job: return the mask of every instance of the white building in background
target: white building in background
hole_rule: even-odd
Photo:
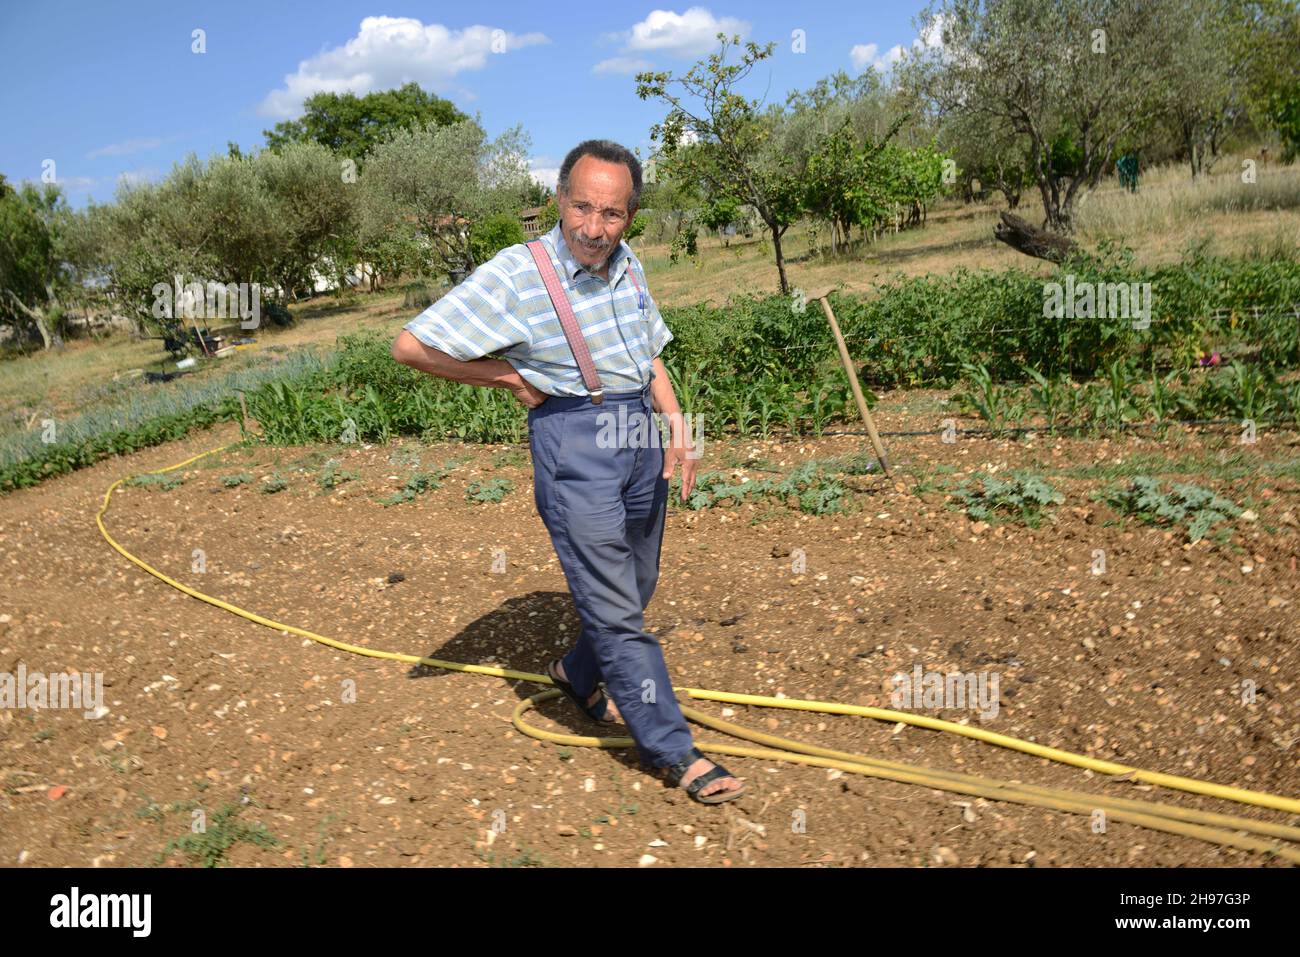
[[[338,285],[332,265],[329,260],[325,258],[320,264],[324,269],[324,273],[317,265],[313,265],[310,271],[313,291],[317,293],[334,292]],[[373,269],[368,264],[357,262],[344,275],[344,282],[348,288],[368,288]]]

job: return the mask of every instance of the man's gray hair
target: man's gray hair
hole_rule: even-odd
[[[580,143],[567,154],[559,170],[557,181],[557,191],[568,191],[571,171],[576,162],[584,156],[591,156],[607,162],[625,164],[630,171],[633,187],[629,208],[638,207],[642,188],[642,172],[641,165],[634,153],[616,142],[602,139],[592,139]]]

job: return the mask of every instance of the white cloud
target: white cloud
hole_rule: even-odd
[[[850,58],[854,68],[860,72],[877,62],[878,45],[874,43],[856,44],[850,49]]]
[[[751,23],[732,17],[717,17],[705,7],[692,7],[682,13],[666,10],[654,10],[627,31],[608,35],[605,39],[622,41],[624,55],[601,61],[592,70],[597,73],[614,72],[629,73],[650,69],[653,65],[649,60],[631,54],[656,53],[690,60],[718,50],[719,44],[716,35],[720,32],[747,38],[752,28]]]
[[[943,14],[936,14],[923,28],[917,41],[914,41],[914,46],[922,45],[927,48],[941,48],[943,44],[942,33],[945,19]]]
[[[88,191],[96,186],[100,180],[94,177],[78,176],[74,177],[60,177],[56,184],[60,186],[68,193]],[[36,181],[29,181],[39,189],[41,184]]]
[[[652,61],[641,58],[620,56],[603,60],[596,64],[592,71],[597,74],[606,73],[630,74],[650,70],[654,65]]]
[[[124,156],[156,148],[168,141],[163,138],[152,137],[150,138],[138,138],[107,145],[93,150],[86,154],[86,158],[94,158],[102,156]]]
[[[131,187],[140,185],[158,178],[160,172],[154,167],[144,167],[122,172],[116,178],[116,182],[122,182]]]
[[[850,58],[854,68],[860,72],[870,67],[882,73],[887,73],[911,51],[901,45],[894,45],[882,56],[878,56],[878,45],[874,43],[854,45],[850,51]],[[911,50],[942,49],[943,14],[938,14],[924,25],[920,32],[920,36],[912,41]]]
[[[554,190],[557,185],[559,166],[555,167],[532,167],[529,172],[533,180],[538,183]]]
[[[97,176],[58,176],[56,182],[66,195],[85,193],[115,186],[121,180],[128,186],[133,187],[146,182],[157,180],[161,175],[159,169],[152,167],[141,167],[136,169],[124,171],[115,175]],[[27,183],[39,190],[43,187],[42,181],[26,178],[21,183]]]
[[[696,57],[716,50],[718,45],[716,34],[720,32],[747,36],[751,28],[750,23],[731,17],[716,18],[707,8],[693,7],[680,14],[663,10],[652,11],[645,19],[632,27],[627,43],[628,50],[661,52],[680,57]]]
[[[859,44],[852,47],[850,51],[850,58],[855,69],[860,72],[872,67],[882,73],[888,72],[903,56],[904,48],[900,45],[896,45],[890,48],[883,56],[878,56],[878,44]]]
[[[363,18],[357,35],[341,46],[334,47],[300,63],[295,73],[286,75],[284,86],[268,94],[258,108],[262,115],[283,119],[298,115],[303,100],[317,92],[353,93],[361,96],[371,91],[396,88],[412,80],[424,87],[441,88],[460,72],[483,69],[491,55],[513,51],[527,46],[551,42],[543,33],[513,34],[499,28],[477,25],[454,31],[440,24],[424,24],[416,18],[376,16]]]
[[[531,178],[538,183],[554,189],[558,178],[559,164],[555,156],[543,154],[528,158],[527,165]]]

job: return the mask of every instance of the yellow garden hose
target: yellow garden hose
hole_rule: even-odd
[[[1119,821],[1216,843],[1276,855],[1293,863],[1300,863],[1300,850],[1287,844],[1245,836],[1234,831],[1250,831],[1300,841],[1300,829],[1226,815],[1195,811],[1158,803],[1112,798],[1095,794],[1022,785],[872,759],[777,738],[788,746],[783,750],[745,747],[716,742],[696,742],[701,751],[824,767],[957,793],[1087,815],[1102,811],[1108,820]],[[632,738],[597,738],[548,732],[525,723],[520,715],[538,702],[562,694],[555,689],[522,700],[514,713],[515,725],[530,736],[559,744],[596,747],[632,747]],[[719,726],[738,737],[755,739],[772,737],[719,720],[683,705],[683,715],[708,726]],[[796,753],[802,748],[842,755],[844,759]]]
[[[1300,849],[1287,842],[1300,842],[1300,827],[1150,802],[988,779],[956,772],[929,769],[811,745],[749,729],[684,706],[682,714],[700,724],[740,738],[773,747],[749,747],[717,742],[696,742],[701,751],[824,767],[957,793],[1087,815],[1103,812],[1105,818],[1279,857],[1300,864]],[[693,688],[674,688],[675,693],[699,700],[866,717],[955,734],[1124,780],[1140,782],[1298,815],[1300,800],[1122,765],[935,718],[868,706],[762,696]],[[123,548],[109,533],[103,522],[113,492],[126,478],[111,483],[95,518],[102,535],[118,553],[148,573],[188,595],[266,627],[295,634],[350,654],[549,685],[549,676],[497,667],[467,664],[356,646],[262,616],[180,583]],[[559,689],[542,692],[520,702],[512,717],[521,733],[552,743],[586,747],[629,748],[635,744],[630,737],[589,737],[549,732],[526,723],[521,716],[539,702],[560,695]],[[221,446],[145,475],[170,472],[230,447]],[[1250,832],[1275,838],[1271,841],[1238,832]]]

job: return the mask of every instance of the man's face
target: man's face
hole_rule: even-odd
[[[591,272],[600,270],[617,247],[637,209],[631,203],[633,185],[630,171],[625,164],[606,162],[588,154],[580,158],[571,169],[568,191],[561,190],[557,196],[562,233],[575,259]]]

